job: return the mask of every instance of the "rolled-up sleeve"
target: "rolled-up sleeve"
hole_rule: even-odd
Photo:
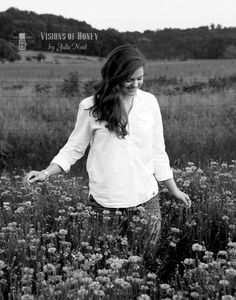
[[[85,108],[82,101],[79,106],[77,117],[74,129],[70,135],[67,142],[64,146],[59,152],[53,159],[50,163],[56,163],[67,173],[69,172],[72,165],[83,156],[92,136],[91,125],[90,121],[89,110],[85,110]]]
[[[153,106],[154,116],[153,147],[154,172],[155,176],[158,181],[164,181],[173,178],[173,172],[170,166],[169,158],[167,152],[166,154],[163,129],[163,125],[161,113],[159,105],[157,100],[155,96],[153,96]]]

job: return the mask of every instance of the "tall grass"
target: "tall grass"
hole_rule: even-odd
[[[46,53],[47,60],[44,62],[26,61],[23,59],[19,62],[4,64],[0,64],[0,81],[9,80],[35,80],[54,79],[61,80],[71,72],[78,72],[82,79],[93,79],[97,80],[100,76],[100,72],[101,68],[104,63],[104,59],[89,57],[82,57],[75,55],[69,55]],[[187,81],[202,80],[208,80],[208,78],[219,76],[225,77],[235,73],[236,65],[236,60],[232,60],[191,60],[182,62],[178,61],[158,61],[148,60],[145,69],[145,78],[149,79],[150,78],[161,76],[182,78]]]
[[[38,83],[32,82],[28,83],[24,82],[16,84],[7,83],[1,87],[1,107],[0,122],[1,126],[0,139],[7,142],[10,148],[2,151],[1,164],[9,169],[18,168],[41,168],[46,165],[65,143],[74,126],[79,103],[83,98],[92,94],[92,85],[90,81],[82,82],[76,86],[73,97],[61,95],[61,82],[50,81],[44,82]],[[236,120],[235,89],[225,89],[217,92],[207,89],[194,93],[180,93],[168,95],[158,94],[156,95],[162,111],[166,148],[173,166],[182,166],[186,161],[193,161],[201,165],[205,165],[210,158],[225,161],[229,161],[235,158],[236,140],[235,126]],[[80,174],[85,165],[86,155],[71,171]],[[159,87],[152,85],[147,89],[156,94]],[[86,174],[84,168],[82,174]]]

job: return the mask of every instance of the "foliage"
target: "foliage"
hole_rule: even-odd
[[[5,59],[6,60],[9,60],[7,61],[14,62],[16,60],[20,60],[21,58],[19,54],[15,51],[13,47],[10,46],[8,42],[3,39],[0,39],[0,59],[3,63]]]
[[[36,56],[37,61],[39,61],[40,62],[45,60],[46,58],[46,56],[41,52],[37,54],[39,55]]]
[[[147,30],[142,33],[137,31],[133,32],[120,32],[112,28],[105,30],[96,30],[86,23],[72,19],[67,19],[61,16],[57,16],[50,14],[37,14],[33,12],[19,10],[11,7],[4,12],[0,12],[0,36],[6,40],[13,31],[21,27],[32,31],[36,37],[37,41],[36,50],[47,51],[49,43],[53,41],[44,40],[39,36],[39,32],[66,32],[70,33],[85,32],[96,32],[98,35],[98,40],[94,41],[87,41],[88,45],[87,50],[79,50],[83,54],[101,56],[105,56],[117,45],[126,43],[131,44],[136,44],[148,59],[174,59],[178,60],[197,59],[207,59],[232,58],[232,50],[236,45],[236,28],[231,27],[225,28],[219,25],[202,26],[198,28],[183,29],[167,29],[153,31]],[[64,39],[65,43],[71,44],[70,39]],[[233,53],[233,58],[236,56]]]
[[[66,96],[67,97],[74,97],[79,95],[80,92],[81,94],[81,82],[79,81],[79,77],[78,72],[70,72],[67,79],[66,77],[64,80],[64,81],[60,87],[61,94]]]
[[[228,46],[227,46],[224,52],[224,58],[229,59],[235,59],[236,57],[236,46],[234,45],[230,45]]]

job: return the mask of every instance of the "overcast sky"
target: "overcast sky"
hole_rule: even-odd
[[[29,10],[38,13],[49,13],[57,15],[61,15],[67,18],[73,18],[81,21],[85,21],[95,28],[100,29],[114,28],[120,31],[138,31],[142,32],[148,29],[153,30],[167,28],[190,28],[202,26],[208,26],[212,23],[216,24],[220,24],[224,27],[232,26],[236,28],[236,0],[115,0],[68,0],[64,1],[46,0],[37,1],[27,0],[0,0],[0,11],[4,11],[12,6],[22,10]]]

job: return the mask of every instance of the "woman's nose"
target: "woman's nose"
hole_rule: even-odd
[[[132,85],[132,87],[138,87],[138,81],[137,80],[133,80]]]

